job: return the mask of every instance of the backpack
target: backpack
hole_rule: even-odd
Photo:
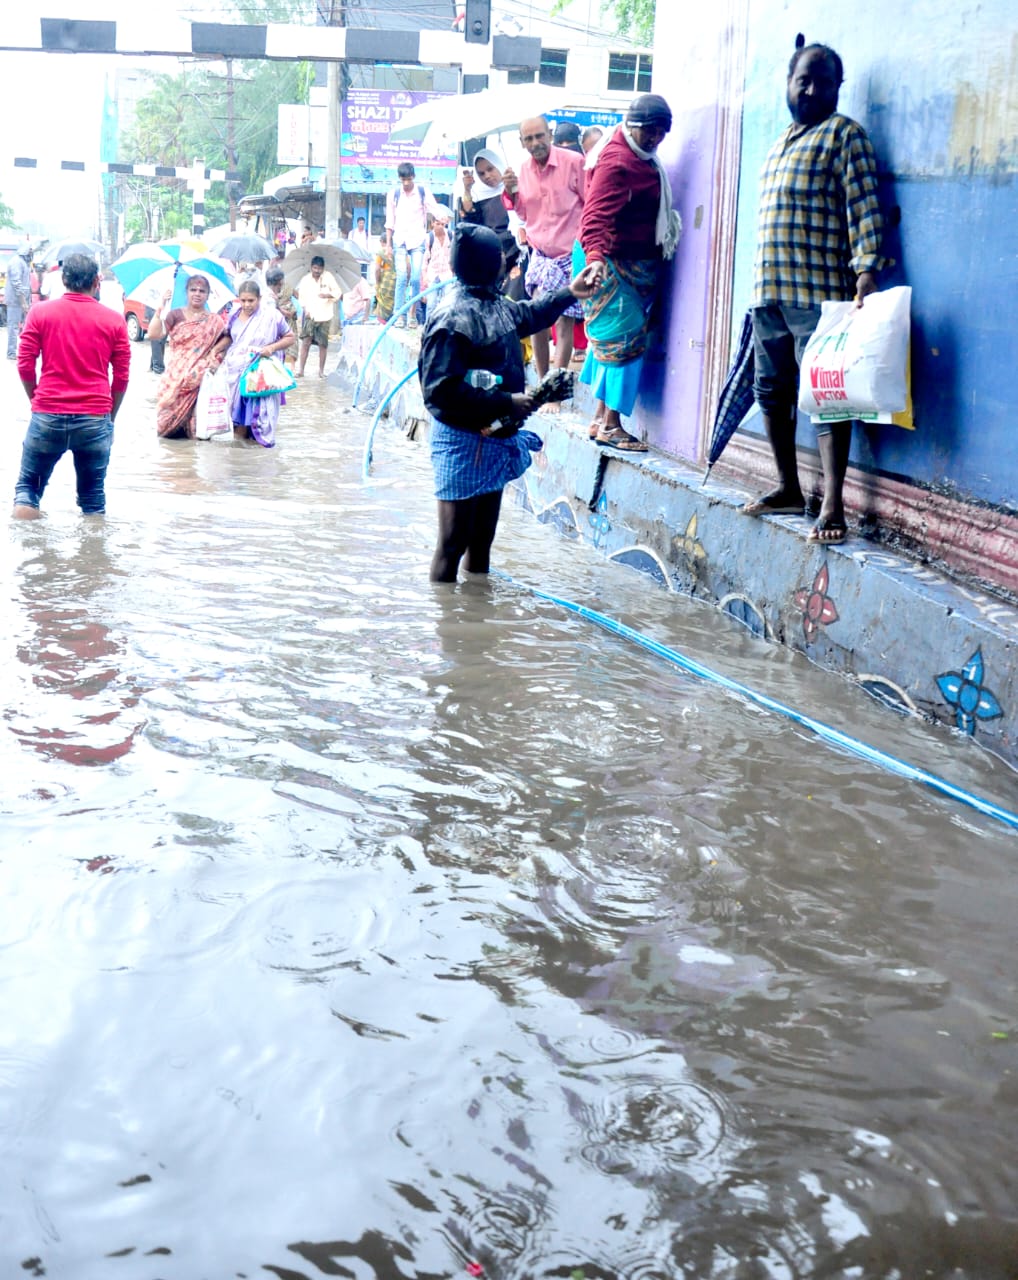
[[[420,198],[422,213],[426,212],[425,199],[426,201],[424,185],[417,183],[416,188]],[[393,210],[394,214],[400,198],[404,191],[401,184],[394,189],[393,196]]]

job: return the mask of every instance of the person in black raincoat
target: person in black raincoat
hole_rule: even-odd
[[[584,271],[567,287],[528,303],[511,302],[500,293],[504,262],[499,236],[485,227],[467,224],[458,228],[452,251],[452,266],[457,278],[430,308],[420,347],[419,370],[424,402],[432,415],[431,448],[438,503],[438,541],[430,572],[432,582],[454,582],[463,556],[467,572],[487,574],[504,485],[522,474],[531,465],[530,453],[541,448],[539,436],[518,429],[535,405],[526,389],[520,338],[548,328],[576,298],[587,298],[593,290]]]

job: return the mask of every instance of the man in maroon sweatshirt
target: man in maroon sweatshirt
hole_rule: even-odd
[[[130,361],[130,345],[124,318],[98,302],[99,265],[92,257],[73,253],[63,261],[62,278],[67,293],[30,309],[18,348],[18,373],[32,408],[15,491],[14,518],[38,519],[40,501],[57,461],[70,449],[76,470],[78,504],[84,515],[105,513],[105,478],[112,445],[114,420],[127,390]]]

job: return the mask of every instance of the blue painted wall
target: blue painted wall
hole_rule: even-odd
[[[913,388],[917,430],[872,426],[855,433],[854,459],[871,469],[1018,511],[1015,452],[1018,285],[1018,7],[1013,0],[982,0],[978,3],[921,0],[899,9],[879,0],[859,0],[844,9],[810,0],[751,0],[748,16],[741,164],[732,292],[736,327],[748,301],[754,248],[759,170],[768,149],[789,121],[784,99],[787,68],[797,33],[837,48],[847,71],[839,108],[866,127],[877,151],[885,213],[889,215],[888,251],[897,261],[881,284],[908,283],[913,287]],[[684,243],[671,289],[673,315],[668,361],[648,371],[647,420],[654,443],[688,458],[695,455],[687,433],[668,420],[673,410],[688,411],[690,379],[699,379],[701,360],[689,344],[693,300],[680,294],[699,286],[695,236]],[[670,98],[677,117],[671,160],[676,164],[713,140],[701,90],[690,93],[687,67],[672,51],[691,42],[686,18],[659,12],[655,88]],[[686,223],[698,204],[711,204],[710,174],[696,161],[691,171],[700,193],[688,191],[684,174],[676,173],[677,193]],[[698,19],[691,43],[704,59],[727,37],[723,13]],[[811,428],[804,419],[799,441],[812,445]],[[759,430],[752,414],[744,429]]]

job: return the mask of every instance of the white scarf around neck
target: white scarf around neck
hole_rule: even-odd
[[[633,153],[640,158],[655,165],[660,179],[660,193],[659,206],[655,226],[655,243],[661,247],[663,257],[668,260],[674,256],[682,230],[681,218],[672,205],[670,182],[663,165],[656,152],[646,152],[637,145],[628,126],[623,121],[611,132],[605,134],[587,156],[585,168],[595,168],[608,141],[617,133],[622,136]]]

